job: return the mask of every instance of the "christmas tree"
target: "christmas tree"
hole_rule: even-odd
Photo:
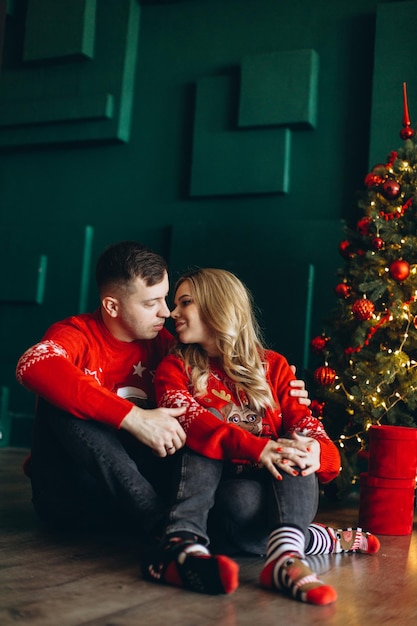
[[[364,188],[360,194],[358,204],[363,213],[356,225],[346,227],[346,238],[340,243],[339,250],[344,260],[335,289],[337,303],[321,335],[312,339],[311,348],[318,362],[310,380],[313,414],[322,419],[325,427],[331,438],[339,445],[342,458],[342,471],[333,488],[339,497],[345,495],[356,481],[361,459],[365,457],[368,443],[367,432],[371,424],[417,427],[417,142],[409,119],[406,88],[404,83],[404,109],[403,126],[400,135],[403,142],[400,148],[388,156],[385,163],[376,164],[365,178]]]

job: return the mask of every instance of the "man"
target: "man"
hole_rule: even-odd
[[[163,326],[170,313],[166,303],[169,287],[167,267],[163,258],[136,242],[124,241],[108,247],[99,258],[96,269],[96,278],[101,304],[95,312],[73,316],[52,325],[39,343],[28,349],[18,361],[16,375],[19,382],[37,395],[36,411],[31,456],[26,469],[31,478],[33,503],[38,515],[49,525],[73,528],[106,528],[115,524],[130,525],[151,536],[158,533],[163,525],[176,451],[185,444],[185,434],[177,419],[185,409],[155,408],[153,374],[162,357],[166,355],[173,338]],[[292,390],[302,403],[310,403],[302,382]]]

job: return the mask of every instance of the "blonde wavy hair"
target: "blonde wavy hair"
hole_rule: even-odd
[[[189,281],[192,289],[192,296],[199,310],[201,320],[215,336],[215,341],[222,367],[227,375],[235,384],[237,392],[243,391],[253,409],[261,410],[267,407],[274,407],[275,403],[265,375],[265,365],[263,360],[264,350],[262,334],[254,312],[254,306],[252,294],[236,276],[227,270],[208,268],[201,268],[187,273],[180,277],[175,286],[175,293],[182,282]],[[199,344],[185,344],[178,342],[172,350],[183,359],[196,395],[202,395],[206,392],[209,373],[209,356]]]

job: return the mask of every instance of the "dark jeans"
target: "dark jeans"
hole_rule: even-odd
[[[220,461],[209,459],[185,449],[182,458],[182,463],[176,499],[171,510],[166,530],[167,534],[185,531],[197,534],[207,546],[210,542],[212,550],[232,553],[241,551],[265,555],[268,536],[277,526],[285,524],[296,525],[305,533],[307,539],[307,528],[317,513],[319,494],[317,476],[313,475],[305,477],[288,475],[282,471],[283,481],[277,481],[266,469],[254,469],[248,476],[244,474],[231,478],[227,475],[228,464]]]
[[[30,470],[34,508],[41,519],[47,524],[54,527],[87,530],[119,528],[133,530],[139,537],[159,535],[165,527],[172,498],[174,502],[168,523],[168,531],[187,530],[198,534],[208,543],[209,536],[212,549],[231,554],[242,552],[265,554],[268,533],[279,523],[293,523],[305,530],[316,514],[318,502],[318,490],[316,477],[293,477],[283,474],[284,481],[275,481],[267,471],[254,470],[253,477],[228,478],[224,470],[228,465],[220,461],[214,461],[193,453],[186,448],[172,456],[162,459],[154,455],[151,450],[126,433],[94,421],[81,420],[52,406],[40,399],[35,419]]]
[[[122,527],[153,534],[161,531],[166,520],[173,468],[178,462],[175,457],[159,458],[148,448],[127,433],[94,421],[81,420],[52,406],[40,399],[35,419],[30,469],[33,505],[40,518],[49,525],[78,529]]]

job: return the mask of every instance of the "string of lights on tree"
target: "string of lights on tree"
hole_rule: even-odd
[[[347,227],[344,240],[339,244],[339,251],[344,260],[343,266],[337,273],[339,282],[335,286],[337,304],[325,326],[323,333],[311,340],[311,349],[321,363],[313,372],[312,413],[323,421],[327,431],[341,449],[342,461],[351,482],[356,482],[354,465],[367,452],[367,430],[374,424],[416,426],[417,392],[417,143],[409,116],[406,87],[403,83],[403,121],[400,136],[403,142],[398,151],[391,152],[384,163],[376,164],[366,176],[358,204],[363,213],[355,227]]]

